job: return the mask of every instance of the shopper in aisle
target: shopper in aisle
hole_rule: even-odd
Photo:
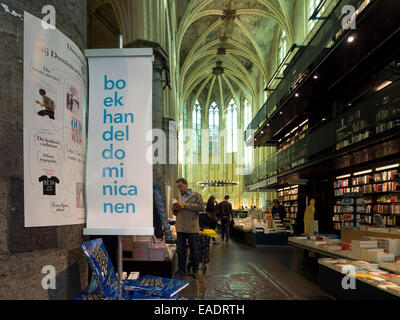
[[[178,276],[182,276],[186,274],[186,239],[188,240],[192,259],[191,263],[193,271],[193,277],[198,280],[199,276],[198,271],[199,266],[198,243],[198,234],[200,230],[199,225],[199,212],[204,211],[204,206],[202,197],[199,193],[195,192],[188,188],[187,182],[184,178],[180,178],[176,182],[179,193],[179,202],[175,202],[173,205],[173,211],[176,216],[176,224],[175,224],[177,235],[177,243],[178,265],[179,270],[178,272]]]
[[[209,218],[212,224],[210,227],[211,229],[216,230],[217,225],[218,221],[216,203],[216,197],[213,195],[211,195],[208,200],[206,207],[206,211]],[[218,245],[220,243],[214,238],[212,238],[213,243],[214,245]]]
[[[232,206],[230,202],[229,204],[229,195],[224,196],[224,201],[221,202],[218,206],[218,215],[221,221],[222,240],[224,240],[224,236],[226,235],[226,240],[228,243],[229,239],[229,234],[230,230],[231,218],[233,218],[232,213]]]
[[[278,199],[274,199],[273,202],[272,212],[272,216],[275,218],[279,218],[278,217],[282,220],[285,218],[286,214],[284,207],[281,205]]]

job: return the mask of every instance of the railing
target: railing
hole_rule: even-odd
[[[373,142],[374,138],[385,136],[389,131],[400,127],[400,81],[396,77],[397,82],[366,100],[349,108],[345,113],[340,116],[333,114],[328,117],[326,121],[319,123],[310,128],[307,135],[302,139],[297,141],[285,149],[275,153],[257,165],[251,175],[245,176],[245,182],[249,185],[253,184],[261,180],[280,174],[311,162],[312,161],[332,157],[338,152],[342,151],[363,141],[368,141]]]
[[[341,22],[342,18],[342,8],[346,5],[352,5],[357,9],[364,0],[343,0],[338,2],[320,28],[304,49],[297,52],[295,56],[289,64],[285,71],[285,74],[283,78],[248,126],[247,130],[257,130],[262,124],[273,116],[278,111],[284,100],[292,94],[300,83],[306,78],[312,74],[312,72],[321,60],[327,55],[331,48],[335,43],[335,39],[338,40],[337,34],[342,28]],[[245,135],[246,142],[249,137]]]

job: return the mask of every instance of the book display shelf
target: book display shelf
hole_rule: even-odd
[[[359,108],[353,112],[340,120],[340,127],[336,131],[336,150],[339,150],[352,144],[358,142],[367,138],[371,136],[370,122],[367,114],[363,114]]]
[[[335,203],[333,211],[333,221],[335,230],[340,230],[344,228],[356,228],[362,226],[373,226],[373,214],[380,214],[387,228],[400,225],[400,164],[391,165],[349,174],[337,177],[334,183],[334,189]]]
[[[294,128],[278,141],[277,148],[277,154],[278,172],[283,172],[290,169],[300,165],[305,162],[306,152],[307,148],[305,147],[306,143],[306,138],[309,132],[309,124],[307,119],[301,124]],[[289,147],[293,146],[293,148]]]
[[[297,185],[288,187],[277,190],[278,194],[278,199],[285,208],[286,216],[283,220],[284,227],[286,232],[293,233],[294,228],[297,223],[298,206],[299,186]]]
[[[376,115],[376,133],[378,134],[386,131],[400,126],[400,105],[398,100],[396,104],[384,104],[381,110],[378,111]]]

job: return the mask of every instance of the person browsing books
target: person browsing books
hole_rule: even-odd
[[[222,242],[224,239],[225,234],[227,243],[229,240],[229,234],[230,230],[231,218],[233,218],[232,210],[232,206],[230,202],[229,201],[229,195],[224,196],[224,201],[222,201],[218,206],[218,210],[217,208],[219,218],[220,218],[221,224],[222,238]]]
[[[285,209],[280,203],[279,200],[275,199],[273,201],[272,213],[273,217],[277,218],[279,215],[279,217],[282,221],[285,217],[286,216]]]
[[[179,191],[178,201],[175,200],[173,204],[173,212],[176,217],[176,222],[175,226],[177,235],[178,273],[179,277],[186,274],[186,239],[188,239],[192,260],[191,262],[193,271],[193,277],[198,280],[199,276],[198,272],[199,264],[198,239],[200,229],[199,226],[199,212],[204,211],[204,206],[202,197],[199,193],[195,192],[188,188],[187,182],[184,178],[180,178],[175,182]]]

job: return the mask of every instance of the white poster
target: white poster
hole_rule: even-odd
[[[153,183],[152,164],[146,158],[146,153],[152,146],[152,141],[147,141],[146,137],[152,129],[152,49],[105,49],[103,50],[87,50],[86,54],[89,60],[89,106],[88,143],[86,185],[87,199],[87,227],[85,234],[145,234],[153,235]],[[135,53],[146,51],[148,55],[135,56]]]
[[[24,17],[24,97],[23,104],[24,142],[24,193],[25,227],[49,226],[79,224],[84,224],[84,193],[85,131],[86,94],[87,70],[85,58],[75,43],[58,30],[44,30],[41,25],[41,20],[25,12]]]

